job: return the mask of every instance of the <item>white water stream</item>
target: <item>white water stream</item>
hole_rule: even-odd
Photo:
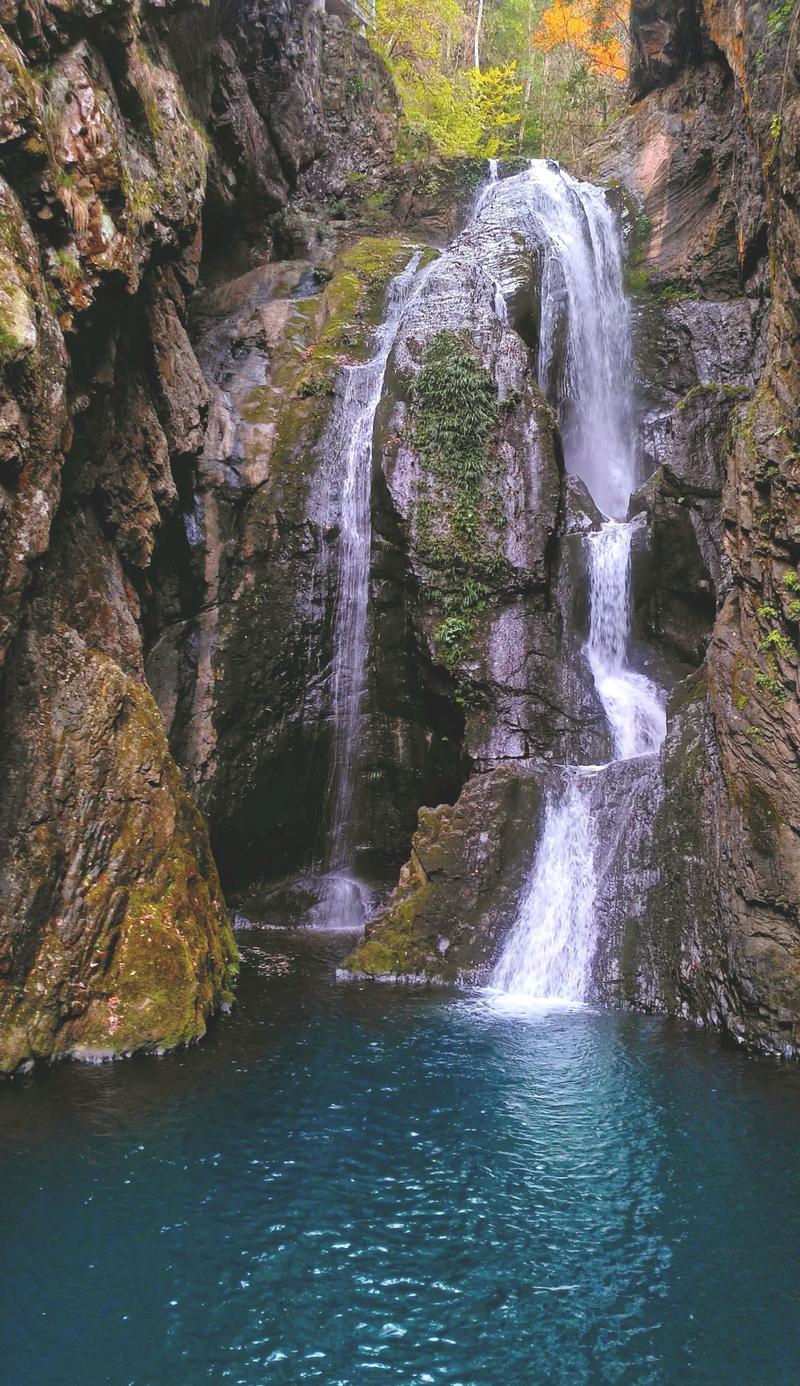
[[[325,438],[325,452],[331,471],[331,518],[339,517],[339,559],[331,676],[331,713],[333,728],[333,756],[325,809],[327,832],[325,871],[320,897],[310,920],[312,925],[336,929],[356,929],[363,924],[369,896],[352,872],[354,811],[362,710],[368,649],[368,607],[371,545],[371,490],[375,417],[382,393],[387,363],[406,308],[421,287],[425,273],[419,269],[421,254],[415,251],[405,269],[389,285],[385,319],[376,332],[374,355],[362,364],[343,367],[343,382]]]
[[[549,162],[534,161],[529,174],[498,185],[505,200],[518,198],[538,222],[544,240],[539,355],[539,383],[559,411],[567,469],[583,479],[607,521],[587,538],[591,617],[586,654],[613,738],[616,761],[657,752],[666,732],[663,702],[653,681],[629,667],[631,542],[637,522],[624,519],[636,481],[630,316],[624,292],[622,248],[613,212],[602,190],[577,181]],[[518,915],[492,978],[493,987],[516,996],[574,1001],[586,998],[597,941],[595,835],[589,803],[594,780],[604,767],[574,767],[565,771],[566,786],[546,804],[541,835]]]

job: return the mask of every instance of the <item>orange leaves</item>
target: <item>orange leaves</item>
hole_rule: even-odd
[[[554,0],[543,13],[538,29],[532,38],[533,46],[545,52],[564,45],[578,51],[587,61],[591,70],[600,75],[621,81],[628,75],[625,49],[619,31],[620,25],[616,15],[610,8],[596,0]]]

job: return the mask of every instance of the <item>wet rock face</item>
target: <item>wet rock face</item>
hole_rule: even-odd
[[[545,754],[572,761],[595,725],[598,755],[608,747],[604,721],[581,649],[583,630],[574,631],[567,608],[575,588],[567,578],[581,562],[580,543],[566,539],[566,531],[577,518],[581,503],[567,511],[567,489],[555,420],[536,383],[533,361],[517,328],[529,323],[537,265],[535,250],[520,250],[520,235],[513,225],[478,217],[430,269],[424,287],[406,316],[390,362],[388,396],[383,409],[383,471],[408,551],[412,577],[423,595],[419,618],[428,653],[454,675],[465,710],[465,748],[472,764],[483,771],[506,759],[526,759]],[[457,369],[464,342],[479,362],[497,409],[496,422],[485,441],[479,524],[474,532],[462,530],[458,482],[437,471],[436,459],[425,450],[425,427],[450,428],[456,421],[436,413],[437,380]],[[498,281],[520,312],[515,327],[497,312]],[[581,513],[589,527],[597,520],[587,516],[592,502]]]
[[[200,298],[196,312],[197,350],[209,383],[211,404],[206,442],[198,466],[198,483],[178,536],[165,531],[165,562],[173,564],[173,577],[152,608],[158,629],[148,656],[148,673],[170,730],[171,742],[210,818],[213,843],[224,877],[237,891],[259,878],[306,870],[320,854],[323,810],[332,746],[332,626],[337,586],[341,479],[331,473],[326,440],[344,384],[339,362],[368,356],[390,278],[405,267],[415,248],[398,239],[370,237],[347,249],[334,272],[315,273],[308,262],[273,262]],[[406,848],[420,801],[457,793],[463,774],[460,713],[450,696],[449,677],[423,652],[414,620],[415,600],[393,514],[376,475],[369,684],[362,730],[360,863],[369,871],[394,866]],[[173,563],[178,543],[186,554],[182,567]]]
[[[10,735],[4,744],[2,824],[4,852],[0,912],[0,1070],[11,1069],[38,1057],[111,1057],[141,1049],[160,1050],[198,1038],[221,997],[230,999],[237,955],[203,823],[170,756],[155,702],[139,680],[126,675],[116,660],[88,649],[72,629],[61,628],[18,642],[5,674],[14,689],[6,723]]]
[[[491,771],[471,776],[455,805],[421,810],[411,854],[385,910],[369,923],[366,940],[344,961],[343,968],[348,975],[403,980],[453,981],[463,979],[486,981],[514,913],[531,865],[538,823],[542,814],[546,777],[527,766],[508,762]]]
[[[573,627],[574,572],[582,566],[580,532],[599,521],[587,496],[566,488],[554,420],[535,384],[529,352],[519,334],[498,314],[497,289],[472,226],[438,260],[429,250],[390,356],[375,426],[368,653],[362,714],[354,836],[357,867],[368,877],[385,877],[406,853],[420,803],[455,799],[468,769],[546,753],[575,758],[578,735],[593,725],[598,759],[608,750],[608,735],[581,650],[587,614]],[[195,311],[195,334],[211,397],[208,431],[191,508],[184,509],[184,536],[165,529],[175,574],[156,597],[147,671],[170,729],[171,743],[207,812],[224,881],[252,902],[254,882],[314,868],[330,825],[321,821],[333,749],[333,626],[341,550],[341,478],[335,471],[337,418],[348,379],[339,365],[369,357],[391,279],[407,265],[415,247],[404,240],[364,237],[323,267],[300,261],[272,263],[199,298]],[[466,371],[491,414],[481,446],[480,481],[467,513],[456,479],[443,476],[423,443],[426,420],[417,382],[428,379],[435,397],[439,371]],[[510,226],[499,245],[496,226],[483,229],[486,252],[520,257]],[[531,255],[520,268],[530,298],[537,265]],[[181,567],[173,563],[178,542],[186,554]]]

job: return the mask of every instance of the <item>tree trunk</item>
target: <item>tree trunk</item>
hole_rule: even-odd
[[[524,80],[520,122],[518,136],[518,149],[523,149],[531,95],[532,81],[533,80],[529,69]]]
[[[484,0],[478,0],[477,13],[474,40],[474,66],[476,70],[480,71],[480,37],[482,24],[484,4]]]
[[[547,85],[547,76],[548,70],[549,54],[545,54],[543,69],[540,111],[540,154],[545,157],[545,108]]]

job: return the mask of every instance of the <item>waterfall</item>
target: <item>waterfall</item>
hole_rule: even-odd
[[[533,997],[579,1000],[585,996],[594,946],[594,911],[595,889],[593,826],[588,799],[579,780],[575,777],[560,798],[547,804],[543,829],[531,876],[518,916],[492,980],[498,991]]]
[[[631,383],[633,375],[629,308],[624,294],[623,261],[615,216],[602,189],[572,178],[551,162],[536,160],[528,176],[528,198],[544,229],[538,374],[540,386],[556,407],[559,415],[568,469],[585,481],[597,505],[606,515],[624,518],[635,481],[636,467]]]
[[[627,651],[630,629],[630,548],[635,521],[624,523],[609,521],[599,530],[587,536],[589,563],[591,618],[587,654],[597,690],[614,738],[615,758],[621,760],[658,751],[666,732],[666,718],[663,704],[652,681],[627,667]]]
[[[375,415],[381,398],[388,359],[408,303],[418,293],[425,274],[419,272],[420,252],[413,253],[406,268],[389,285],[385,318],[376,333],[374,355],[362,364],[344,366],[336,403],[323,446],[331,477],[328,521],[339,525],[338,583],[333,634],[333,654],[330,680],[333,733],[332,767],[326,795],[325,820],[328,826],[323,887],[310,921],[315,926],[353,930],[364,924],[368,894],[352,874],[354,815],[357,793],[357,771],[361,719],[368,646],[367,632],[371,543],[371,488]]]
[[[629,667],[631,542],[638,522],[625,519],[636,479],[630,314],[624,292],[622,249],[613,213],[602,190],[572,178],[552,162],[536,160],[518,188],[503,195],[521,198],[539,232],[542,269],[538,370],[540,384],[559,414],[567,469],[584,481],[607,519],[600,529],[586,537],[590,604],[590,632],[585,652],[612,735],[615,761],[657,753],[667,729],[663,703],[652,681]],[[566,786],[548,799],[536,854],[514,925],[492,976],[492,984],[501,991],[529,997],[583,1000],[590,988],[592,961],[597,941],[595,839],[589,796],[603,767],[566,768]]]

